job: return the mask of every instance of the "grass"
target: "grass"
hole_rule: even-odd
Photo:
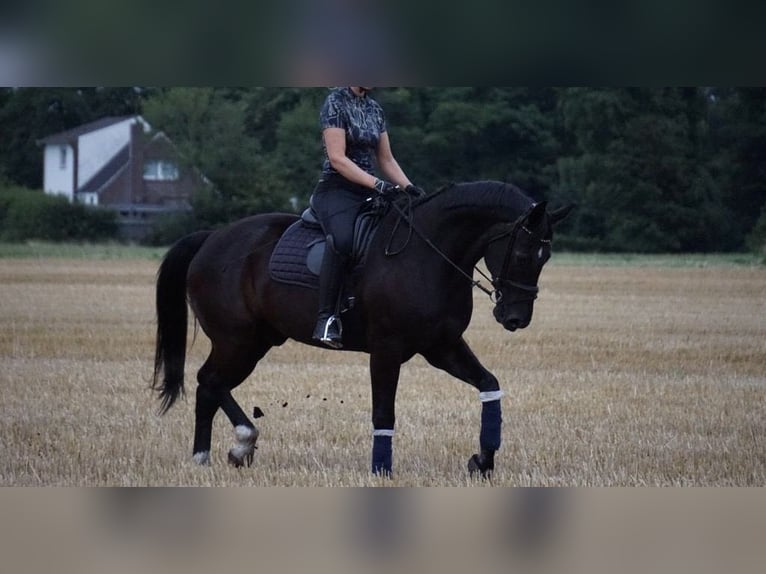
[[[257,421],[261,434],[253,468],[237,470],[227,467],[224,457],[234,438],[222,414],[215,420],[211,467],[198,467],[191,462],[195,373],[210,347],[201,334],[186,358],[187,397],[162,418],[156,415],[157,402],[148,389],[154,345],[154,279],[158,262],[150,250],[135,256],[33,256],[0,259],[0,485],[32,486],[151,485],[280,486],[478,486],[465,473],[465,462],[477,448],[480,406],[474,390],[416,358],[403,367],[398,396],[393,481],[387,482],[368,475],[371,436],[367,355],[319,350],[290,342],[268,354],[247,381],[233,392],[247,413],[260,406],[266,415]],[[493,485],[502,486],[763,486],[766,482],[766,297],[766,268],[722,261],[703,266],[668,260],[593,264],[566,254],[544,271],[532,326],[518,333],[507,333],[492,319],[490,303],[477,291],[473,320],[465,336],[480,359],[498,378],[505,393],[503,438]]]
[[[753,253],[716,253],[694,254],[650,254],[620,253],[555,253],[552,262],[557,265],[592,266],[669,267],[694,267],[701,268],[727,266],[744,266],[755,267],[766,266],[766,257]]]
[[[766,258],[762,255],[751,253],[668,254],[572,253],[560,253],[556,252],[552,261],[553,265],[580,266],[586,265],[590,266],[695,267],[741,266],[752,267],[766,266]],[[168,247],[152,247],[129,244],[113,243],[58,243],[39,241],[28,241],[23,243],[8,243],[0,242],[0,258],[58,258],[96,260],[114,260],[137,259],[160,260]]]
[[[168,249],[164,247],[151,247],[118,243],[59,243],[40,241],[28,241],[23,243],[14,243],[0,242],[0,258],[31,258],[35,259],[48,258],[58,258],[86,260],[160,259]]]

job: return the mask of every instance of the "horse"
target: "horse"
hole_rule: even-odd
[[[477,389],[482,407],[478,451],[469,458],[468,470],[489,477],[501,439],[501,390],[497,378],[482,365],[462,336],[472,317],[474,286],[482,289],[494,303],[493,316],[508,332],[527,327],[531,321],[541,270],[550,257],[554,226],[567,216],[573,205],[548,212],[546,200],[538,203],[513,184],[497,181],[478,181],[452,184],[422,198],[393,202],[369,244],[364,266],[353,273],[354,306],[343,315],[343,348],[334,352],[352,351],[368,353],[372,401],[372,474],[391,476],[396,394],[401,366],[419,353],[427,362]],[[234,427],[235,444],[228,452],[228,462],[236,467],[251,466],[259,431],[230,393],[250,375],[268,351],[290,339],[308,345],[323,346],[312,338],[318,307],[317,290],[273,280],[268,269],[271,252],[285,230],[299,219],[297,214],[267,213],[250,216],[213,231],[199,231],[181,238],[168,250],[158,269],[156,287],[157,334],[152,388],[159,393],[159,414],[164,414],[184,391],[184,371],[189,307],[211,343],[211,352],[197,373],[193,459],[197,464],[210,464],[212,425],[215,414],[221,408]],[[482,257],[490,274],[491,290],[472,277]]]

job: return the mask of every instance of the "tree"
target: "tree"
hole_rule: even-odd
[[[555,116],[552,109],[545,109],[552,102],[544,96],[553,94],[552,90],[538,91],[518,88],[427,88],[383,90],[379,97],[386,111],[397,155],[412,178],[431,189],[451,182],[476,179],[496,179],[512,181],[540,200],[552,188],[557,142],[554,136]]]
[[[717,182],[724,191],[725,205],[734,223],[728,227],[729,238],[732,248],[741,247],[743,240],[753,227],[766,203],[766,88],[739,88],[725,89],[717,88],[709,90],[711,132],[710,137],[713,156],[713,169]]]
[[[704,138],[705,128],[703,93],[698,90],[670,89],[607,89],[571,88],[562,90],[559,104],[565,128],[573,134],[573,144],[559,163],[559,196],[574,200],[580,205],[570,226],[580,245],[603,250],[638,251],[703,251],[720,247],[727,219],[720,191],[707,166],[708,158]]]
[[[166,133],[178,148],[186,167],[197,169],[211,182],[214,189],[214,201],[220,201],[223,213],[228,217],[245,216],[254,206],[268,204],[266,192],[259,184],[257,155],[259,151],[257,143],[245,134],[245,106],[238,94],[215,88],[168,88],[160,91],[147,100],[144,106],[144,116],[153,127]],[[200,202],[209,205],[207,192],[198,198]]]
[[[318,119],[319,110],[327,92],[325,88],[311,89],[294,89],[257,88],[246,95],[247,107],[247,132],[258,144],[260,151],[259,169],[260,185],[272,196],[279,199],[274,203],[282,209],[301,208],[306,205],[316,183],[323,159],[320,127]]]
[[[431,191],[456,180],[495,179],[513,182],[538,200],[547,199],[556,206],[574,201],[580,206],[561,227],[560,245],[582,249],[680,252],[743,249],[747,237],[762,236],[762,222],[753,230],[766,200],[766,88],[553,88],[495,87],[377,88],[373,96],[383,105],[396,158],[413,181]],[[142,113],[154,128],[167,133],[189,165],[198,168],[213,185],[194,196],[194,213],[173,223],[174,230],[216,226],[253,212],[297,210],[307,204],[323,162],[318,114],[328,88],[110,88],[0,88],[0,180],[39,189],[42,182],[42,154],[36,140],[108,115]]]
[[[91,88],[0,88],[0,123],[3,127],[3,134],[0,140],[0,173],[18,185],[38,189],[42,187],[42,151],[36,142],[41,138],[82,125],[105,116],[116,116],[140,113],[145,91],[132,88]]]

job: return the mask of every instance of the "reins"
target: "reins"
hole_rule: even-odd
[[[453,261],[440,249],[416,226],[412,208],[412,198],[408,196],[406,213],[397,202],[391,202],[392,207],[400,214],[396,222],[384,250],[386,256],[398,255],[404,251],[412,238],[413,232],[440,257],[455,269],[475,287],[484,292],[493,303],[500,303],[503,294],[496,289],[488,289],[477,280],[461,269],[459,265]],[[409,230],[403,245],[397,250],[391,250],[391,245],[402,220],[406,222]],[[495,280],[489,277],[475,265],[475,270],[495,287]],[[508,235],[513,230],[509,230],[490,240],[490,244]],[[520,285],[508,280],[512,286]],[[519,288],[526,289],[526,285]]]

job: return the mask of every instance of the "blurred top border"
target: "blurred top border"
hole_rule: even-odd
[[[112,0],[108,10],[95,10],[88,0],[60,3],[31,0],[9,9],[0,26],[0,86],[137,85],[250,85],[301,86],[361,84],[378,85],[762,85],[760,23],[766,20],[766,3],[713,0],[651,0],[616,3],[593,0],[571,3],[543,0],[528,6],[518,1],[480,0],[467,3],[357,0],[289,0],[257,6],[230,0],[213,3],[196,1],[155,3],[142,0]]]

